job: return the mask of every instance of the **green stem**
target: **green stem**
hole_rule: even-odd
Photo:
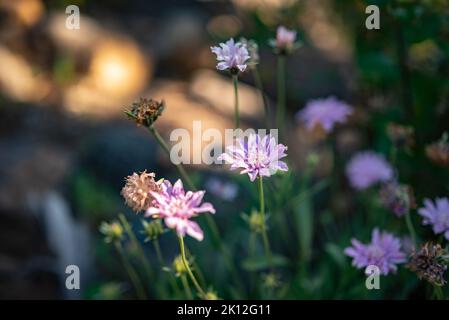
[[[260,175],[259,180],[259,185],[260,207],[260,213],[262,217],[263,224],[262,225],[262,235],[265,252],[266,255],[269,263],[272,267],[272,258],[270,246],[269,242],[266,228],[265,207],[264,191],[263,186],[263,179]]]
[[[185,268],[186,268],[188,274],[196,289],[199,293],[200,297],[203,298],[205,297],[205,292],[201,287],[192,271],[186,258],[184,240],[182,236],[178,236],[182,260]]]
[[[119,214],[119,219],[122,224],[132,243],[137,252],[142,264],[144,267],[147,276],[149,281],[151,281],[154,277],[153,270],[146,257],[144,251],[127,220],[123,214]]]
[[[414,228],[413,225],[411,218],[410,211],[408,211],[405,216],[407,227],[409,231],[412,242],[415,247],[416,244],[416,233]]]
[[[160,145],[170,158],[170,149],[169,147],[157,130],[154,126],[150,126],[152,127],[149,127],[149,130]],[[182,164],[178,163],[180,164],[175,164],[176,168],[178,171],[182,179],[186,182],[190,189],[194,191],[196,189],[193,183],[184,168]]]
[[[187,279],[183,273],[181,276],[181,281],[183,285],[186,295],[189,300],[193,300],[193,295],[188,282]]]
[[[264,107],[265,119],[266,127],[268,128],[270,127],[269,114],[268,104],[266,95],[264,93],[262,80],[259,72],[257,66],[252,67],[252,71],[255,83],[260,93],[263,103]]]
[[[236,75],[232,75],[233,84],[234,88],[234,108],[235,116],[234,114],[235,122],[235,127],[236,129],[240,127],[239,107],[238,86],[238,76]]]
[[[164,259],[162,255],[161,249],[159,243],[159,242],[157,239],[152,241],[158,260],[161,266],[164,267],[166,266]],[[179,294],[179,289],[173,274],[171,272],[168,276],[169,281],[172,288],[176,296],[177,295]]]
[[[285,55],[278,55],[277,78],[277,95],[278,93],[277,102],[277,126],[282,136],[284,130],[286,101],[285,73]]]
[[[444,294],[442,288],[439,286],[434,285],[433,288],[434,289],[433,292],[434,296],[436,300],[444,300]]]
[[[143,287],[138,277],[137,273],[132,266],[128,260],[121,244],[118,240],[114,244],[118,253],[119,253],[121,259],[127,273],[136,291],[136,293],[139,298],[139,299],[146,300],[147,298]]]

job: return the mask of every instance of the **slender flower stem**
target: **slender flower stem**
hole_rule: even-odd
[[[278,93],[277,102],[277,126],[282,136],[284,130],[286,101],[285,73],[285,56],[281,54],[278,55],[277,78],[277,95]]]
[[[183,285],[186,295],[189,300],[193,300],[193,295],[188,282],[187,279],[183,273],[181,276],[181,281]]]
[[[235,111],[234,109],[235,115],[235,127],[236,129],[240,127],[239,105],[238,88],[238,76],[236,75],[232,75],[233,84],[234,88],[234,103]]]
[[[169,147],[157,130],[154,126],[150,126],[152,127],[149,127],[149,130],[160,145],[167,154],[169,157],[170,155],[170,151]],[[196,189],[193,183],[182,165],[183,164],[175,164],[176,167],[179,173],[182,178],[187,184],[191,190],[196,190]]]
[[[444,294],[442,288],[439,286],[434,285],[433,288],[433,294],[436,300],[444,300]]]
[[[152,243],[157,255],[158,261],[162,267],[165,267],[166,265],[164,259],[162,255],[161,249],[159,243],[160,242],[156,239],[157,240],[153,240]],[[171,272],[168,276],[169,281],[172,288],[175,294],[178,295],[179,293],[179,289],[173,274]]]
[[[182,236],[178,236],[182,260],[185,268],[186,268],[188,274],[195,287],[199,293],[202,299],[205,297],[205,292],[201,287],[192,271],[186,258],[184,240]]]
[[[413,225],[411,218],[410,211],[408,211],[405,216],[407,227],[409,231],[412,242],[415,247],[416,244],[416,233],[414,228]]]
[[[139,299],[146,300],[147,298],[146,294],[137,274],[137,273],[132,266],[128,260],[121,244],[118,240],[114,244],[118,253],[119,253],[121,259],[127,273],[136,291],[136,293],[139,298]]]
[[[253,75],[256,86],[258,89],[260,93],[263,103],[264,106],[265,120],[266,127],[269,128],[270,126],[270,122],[268,104],[267,98],[265,94],[264,93],[262,80],[258,69],[256,65],[251,69]]]
[[[267,257],[269,263],[272,267],[272,258],[270,246],[269,242],[266,228],[265,207],[264,191],[263,186],[263,178],[259,176],[259,185],[260,207],[260,211],[262,218],[263,222],[262,227],[262,236],[264,245],[265,253]]]
[[[144,268],[149,281],[153,279],[154,274],[152,268],[147,259],[145,255],[144,251],[127,220],[123,214],[119,214],[119,219],[122,224],[138,254],[140,260]]]

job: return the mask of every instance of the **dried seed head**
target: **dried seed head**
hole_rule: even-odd
[[[139,125],[142,125],[146,127],[151,127],[157,119],[162,113],[165,107],[164,101],[157,102],[156,100],[144,98],[140,98],[140,101],[132,104],[129,110],[125,113]]]
[[[426,149],[426,154],[429,159],[436,164],[441,166],[448,167],[449,167],[449,137],[447,133],[444,133],[441,139],[438,141],[427,146]]]
[[[121,192],[121,193],[124,198],[127,205],[137,213],[147,209],[150,206],[153,199],[151,192],[158,192],[161,190],[160,187],[161,181],[155,181],[155,174],[144,171],[140,174],[134,173],[130,176],[125,179],[126,183]]]
[[[420,279],[425,279],[434,285],[441,286],[445,285],[447,281],[444,278],[444,274],[447,269],[447,265],[445,260],[447,259],[448,252],[442,248],[439,244],[434,244],[429,242],[424,244],[421,249],[417,252],[412,253],[410,260],[406,267],[417,274]]]

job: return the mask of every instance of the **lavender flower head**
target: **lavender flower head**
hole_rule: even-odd
[[[218,63],[216,68],[219,70],[229,70],[231,73],[236,74],[240,71],[240,72],[244,72],[247,67],[247,62],[250,58],[248,50],[246,44],[239,42],[235,42],[232,38],[225,43],[221,43],[217,46],[211,47],[211,51],[216,54]]]
[[[424,199],[424,207],[418,209],[418,213],[424,218],[423,221],[423,225],[431,225],[434,233],[437,234],[444,233],[445,239],[449,240],[449,198],[436,198],[435,202],[433,202],[429,199]]]
[[[288,29],[283,26],[279,26],[277,29],[275,42],[275,46],[280,52],[285,53],[292,50],[294,48],[296,39],[296,31]]]
[[[275,138],[269,134],[262,137],[257,134],[253,133],[247,139],[241,138],[237,138],[234,144],[226,148],[226,152],[219,156],[216,160],[223,161],[231,165],[231,170],[242,168],[241,174],[247,174],[252,182],[258,177],[268,177],[275,174],[278,170],[283,171],[289,171],[286,163],[279,160],[287,156],[286,151],[287,147],[282,144],[277,144]]]
[[[177,180],[173,186],[167,179],[161,185],[161,192],[151,192],[154,199],[151,206],[147,210],[145,216],[150,216],[164,219],[164,221],[168,228],[175,229],[179,236],[185,236],[186,234],[200,241],[203,240],[203,232],[197,223],[189,219],[198,216],[198,214],[208,212],[215,213],[214,207],[209,203],[205,203],[201,204],[205,191],[185,191],[181,180]]]
[[[377,228],[373,230],[372,235],[371,243],[364,244],[355,239],[351,239],[352,247],[345,248],[344,253],[353,258],[352,265],[358,269],[365,268],[371,265],[374,265],[378,267],[381,275],[386,275],[397,270],[397,264],[404,263],[406,260],[406,254],[401,251],[401,243],[400,239],[387,232],[380,232]]]
[[[309,101],[306,105],[305,108],[297,113],[296,118],[301,121],[304,121],[307,128],[311,130],[318,125],[322,127],[327,133],[331,132],[335,124],[345,122],[350,114],[352,114],[353,110],[350,106],[334,97],[329,97],[325,99],[318,99]]]
[[[363,190],[379,182],[383,182],[391,180],[393,177],[393,170],[390,164],[385,159],[383,156],[371,151],[364,151],[356,154],[349,162],[346,167],[346,174],[350,182],[351,186],[358,190]]]

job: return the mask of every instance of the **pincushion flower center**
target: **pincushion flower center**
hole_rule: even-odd
[[[385,252],[380,246],[376,245],[371,245],[368,249],[368,256],[372,259],[376,261],[380,260],[385,254]]]

